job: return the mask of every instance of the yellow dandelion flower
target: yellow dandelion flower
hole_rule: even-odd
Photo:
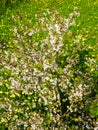
[[[20,97],[22,96],[18,93],[15,94],[19,97]]]
[[[90,68],[92,69],[89,71],[93,72],[94,70],[94,68]]]
[[[15,94],[13,94],[9,97],[14,98],[15,98]]]
[[[20,113],[22,111],[20,109],[16,109],[15,112]]]
[[[14,115],[14,119],[17,119],[18,117],[18,115]]]
[[[5,81],[6,82],[8,82],[7,78]]]
[[[3,123],[7,123],[9,121],[6,119],[1,119],[2,124]]]
[[[22,94],[24,94],[24,91],[22,91]]]
[[[2,92],[4,91],[0,91],[0,94],[4,93]]]
[[[9,87],[8,83],[5,84],[7,88]]]
[[[69,108],[69,106],[66,107]]]

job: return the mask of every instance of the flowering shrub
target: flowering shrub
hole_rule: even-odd
[[[98,76],[96,72],[98,68],[96,63],[97,59],[92,54],[93,48],[89,45],[84,44],[88,35],[83,36],[82,34],[74,35],[70,28],[76,24],[75,19],[77,16],[78,18],[80,14],[77,7],[75,7],[73,13],[70,14],[68,18],[64,18],[55,10],[47,10],[42,14],[35,14],[36,23],[32,27],[26,26],[23,20],[20,15],[20,27],[14,27],[12,37],[11,36],[12,43],[8,43],[6,46],[7,49],[4,49],[4,45],[2,45],[2,52],[1,59],[2,63],[1,76],[0,99],[1,97],[0,105],[0,109],[2,113],[0,117],[1,129],[6,128],[13,130],[32,129],[30,130],[57,129],[89,129],[93,129],[95,122],[95,117],[90,113],[91,109],[89,107],[91,103],[90,97],[95,99],[96,95],[97,77]],[[15,23],[16,21],[16,17],[12,16]],[[28,20],[28,24],[31,24],[32,20]],[[98,111],[96,110],[97,114],[95,115],[98,116]]]

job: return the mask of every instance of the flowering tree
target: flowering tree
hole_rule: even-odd
[[[94,125],[94,119],[90,112],[89,106],[91,103],[90,96],[95,98],[97,89],[96,90],[97,82],[97,76],[96,71],[97,67],[96,62],[97,62],[96,58],[92,54],[93,49],[89,44],[89,46],[84,44],[87,37],[86,33],[84,36],[80,34],[76,35],[70,30],[71,26],[75,26],[75,18],[80,16],[77,7],[75,7],[73,13],[71,13],[67,19],[63,18],[56,10],[48,10],[42,14],[35,14],[36,22],[33,27],[29,27],[25,25],[23,19],[20,19],[20,27],[14,27],[13,32],[12,43],[8,43],[5,47],[10,48],[6,50],[2,49],[2,54],[1,58],[2,64],[2,73],[0,93],[1,93],[1,109],[2,113],[1,120],[1,125],[13,130],[22,129],[40,130],[47,129],[82,129],[92,129]],[[16,19],[15,16],[13,16],[14,23]],[[32,23],[29,19],[28,24]],[[98,111],[97,114],[98,117]]]

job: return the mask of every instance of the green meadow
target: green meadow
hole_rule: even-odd
[[[24,0],[20,1],[16,0],[1,0],[0,5],[0,130],[93,130],[98,127],[98,0]]]

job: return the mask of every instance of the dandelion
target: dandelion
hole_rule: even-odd
[[[14,117],[14,119],[18,119],[18,115],[14,115],[13,119]]]
[[[20,97],[22,96],[18,93],[15,94],[19,97]]]
[[[1,123],[7,123],[9,121],[6,119],[1,119]]]
[[[11,94],[10,96],[11,98],[15,98],[15,94]]]
[[[0,94],[4,93],[2,92],[4,91],[0,91]]]

